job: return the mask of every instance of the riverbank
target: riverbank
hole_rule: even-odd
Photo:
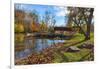
[[[92,32],[91,35],[91,39],[86,41],[84,41],[84,36],[81,34],[75,34],[73,38],[69,40],[66,40],[66,42],[55,44],[52,46],[43,50],[41,53],[34,53],[30,55],[26,58],[22,59],[18,61],[15,60],[15,64],[17,65],[21,65],[34,64],[40,64],[53,63],[57,63],[70,62],[85,61],[90,61],[94,60],[94,56],[93,56],[94,54],[93,49],[94,47],[89,48],[85,47],[86,48],[80,48],[83,46],[86,44],[88,44],[85,46],[89,46],[91,43],[91,46],[94,46],[94,40],[93,42],[94,36]],[[78,52],[72,52],[70,51],[69,53],[68,49],[71,47],[76,47],[80,49]]]

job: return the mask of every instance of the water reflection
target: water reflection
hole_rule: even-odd
[[[16,41],[15,44],[15,59],[18,59],[26,57],[30,54],[33,53],[38,53],[44,50],[45,48],[50,47],[50,46],[56,44],[54,43],[64,42],[64,40],[58,40],[44,39],[37,39],[32,37],[30,38],[25,37],[27,38],[22,39],[24,40],[20,42]],[[15,39],[17,39],[16,37]]]

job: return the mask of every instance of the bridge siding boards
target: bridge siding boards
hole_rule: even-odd
[[[72,28],[62,27],[54,27],[54,31],[73,31]]]

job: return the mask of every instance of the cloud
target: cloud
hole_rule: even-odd
[[[64,11],[60,11],[56,13],[56,16],[65,16],[65,12]]]
[[[54,9],[56,12],[56,16],[64,16],[69,13],[69,12],[66,7],[54,7]]]

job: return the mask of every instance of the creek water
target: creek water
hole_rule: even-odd
[[[49,47],[57,43],[62,43],[66,41],[64,40],[59,40],[47,39],[43,39],[29,38],[25,38],[20,42],[15,42],[15,48],[20,48],[20,50],[15,49],[15,59],[18,59],[26,57],[31,54],[33,53],[37,53],[43,51],[44,49]],[[15,37],[15,39],[16,39],[16,38]]]

